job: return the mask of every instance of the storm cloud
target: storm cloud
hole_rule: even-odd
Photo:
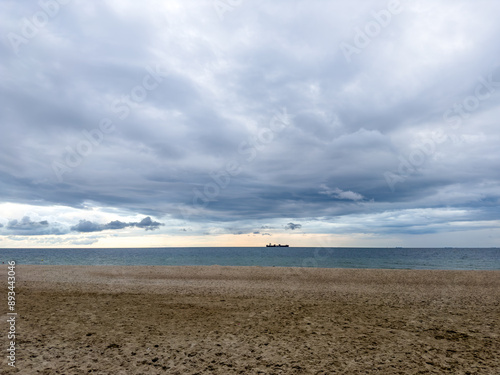
[[[81,220],[78,224],[71,227],[71,231],[80,232],[98,232],[106,230],[115,230],[122,229],[128,227],[136,227],[147,230],[145,231],[152,230],[150,231],[157,229],[165,224],[158,222],[154,221],[149,217],[147,217],[138,222],[125,223],[117,220],[110,222],[106,224],[100,224],[86,220]]]
[[[146,230],[153,230],[157,229],[164,224],[157,222],[153,221],[150,217],[146,217],[138,223],[130,223],[134,226],[141,228],[143,228]]]
[[[25,216],[19,221],[14,219],[14,220],[9,221],[8,226],[7,224],[7,229],[12,230],[18,230],[25,231],[38,230],[41,228],[45,228],[49,225],[47,221],[45,220],[37,222],[31,220],[30,217]]]
[[[435,240],[444,245],[457,240],[456,227],[490,247],[498,243],[500,214],[500,127],[500,45],[499,2],[437,0],[349,2],[304,1],[242,2],[221,10],[211,1],[170,1],[153,5],[131,2],[67,2],[38,27],[35,14],[46,11],[39,4],[9,0],[0,15],[0,57],[2,110],[0,114],[0,235],[70,235],[109,231],[117,235],[131,228],[145,229],[146,234],[188,236],[180,229],[190,227],[189,236],[253,234],[260,228],[273,235],[325,234],[368,235],[397,242],[405,235],[444,234]],[[25,19],[32,24],[36,32],[27,32]]]
[[[47,235],[52,234],[57,235],[65,233],[63,230],[57,223],[52,227],[47,220],[36,221],[32,220],[29,216],[25,216],[20,220],[14,219],[9,221],[5,228],[6,233],[17,235]]]

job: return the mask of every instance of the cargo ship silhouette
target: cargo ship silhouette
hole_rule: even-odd
[[[287,244],[281,245],[283,244],[277,244],[279,245],[269,243],[269,244],[266,245],[266,247],[289,247],[289,245]]]

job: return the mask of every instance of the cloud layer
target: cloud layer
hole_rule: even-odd
[[[500,87],[499,3],[491,1],[408,1],[392,2],[254,1],[217,8],[212,1],[127,3],[112,1],[104,3],[70,2],[53,9],[42,26],[35,16],[41,5],[8,0],[0,17],[0,58],[2,110],[0,114],[0,202],[31,206],[27,211],[0,212],[0,235],[50,235],[112,231],[118,234],[134,227],[169,235],[215,235],[239,233],[259,235],[296,234],[301,224],[307,233],[372,233],[397,237],[403,234],[448,233],[441,241],[453,238],[455,216],[441,213],[459,212],[463,231],[492,230],[490,244],[500,239],[498,231],[491,229],[499,219],[500,157],[499,141]],[[41,214],[46,207],[69,207],[81,211],[81,216],[59,219],[56,211],[49,218]],[[85,207],[89,205],[118,213],[98,222]],[[417,212],[433,212],[430,223],[408,214]],[[255,234],[263,225],[279,228]],[[148,216],[139,222],[125,217]],[[372,218],[384,218],[382,226]]]
[[[52,234],[59,235],[66,234],[70,232],[88,233],[93,232],[99,232],[109,230],[118,230],[130,227],[135,227],[150,231],[156,230],[165,224],[153,220],[149,217],[146,217],[139,222],[132,222],[126,223],[118,220],[112,221],[106,224],[101,224],[84,219],[80,220],[78,224],[68,227],[56,222],[50,223],[46,220],[40,221],[33,221],[30,217],[26,216],[19,220],[10,220],[1,234],[26,235],[45,235]],[[0,228],[5,227],[1,223]]]
[[[145,229],[146,231],[151,230],[151,231],[157,229],[165,224],[154,221],[149,217],[147,217],[138,222],[126,223],[118,220],[112,221],[106,224],[100,224],[96,223],[86,220],[82,220],[76,225],[69,228],[73,231],[80,232],[98,232],[106,230],[116,230],[125,228],[130,227],[136,227]]]

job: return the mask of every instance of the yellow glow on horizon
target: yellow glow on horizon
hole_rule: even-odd
[[[263,247],[267,244],[287,244],[292,247],[348,247],[393,246],[392,242],[387,239],[378,239],[371,235],[357,234],[345,235],[329,234],[282,233],[264,237],[260,234],[242,234],[238,235],[230,234],[199,236],[170,236],[160,234],[156,235],[150,234],[142,236],[135,235],[127,236],[105,235],[97,238],[97,242],[91,244],[77,243],[86,240],[87,236],[79,236],[65,239],[66,236],[23,236],[22,240],[16,240],[6,237],[0,238],[0,247],[5,248],[128,248],[155,247]]]

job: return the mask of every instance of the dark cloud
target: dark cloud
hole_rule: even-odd
[[[30,217],[24,216],[21,221],[15,220],[10,220],[7,226],[7,229],[17,231],[38,231],[41,229],[47,228],[49,224],[46,220],[35,222],[30,219]]]
[[[73,231],[80,232],[98,232],[104,230],[104,226],[103,225],[88,221],[89,220],[80,220],[80,222],[76,225],[69,228]]]
[[[285,226],[286,231],[287,230],[291,230],[300,229],[302,228],[302,225],[300,224],[295,224],[291,222],[289,223]]]
[[[498,63],[500,25],[494,16],[500,12],[500,2],[433,2],[433,8],[424,8],[421,2],[403,2],[404,10],[348,62],[338,45],[355,42],[355,31],[373,21],[372,12],[387,8],[387,1],[323,2],[294,1],[292,6],[285,0],[244,5],[220,21],[212,3],[182,2],[176,10],[160,8],[154,10],[134,3],[67,5],[36,37],[21,45],[16,53],[7,35],[21,32],[22,18],[32,16],[37,8],[24,2],[12,2],[0,16],[5,42],[0,44],[0,70],[10,72],[0,88],[2,98],[0,152],[0,202],[81,208],[88,202],[134,214],[184,221],[179,226],[190,226],[202,234],[208,224],[251,220],[245,228],[276,229],[290,220],[322,219],[329,223],[372,215],[418,209],[460,208],[467,214],[463,221],[499,221],[499,212],[492,209],[500,200],[498,131],[500,69]],[[1,232],[52,233],[78,232],[87,233],[136,227],[154,231],[164,224],[146,218],[136,224],[117,220],[100,225],[86,219],[63,226],[33,222],[6,224]],[[273,118],[285,108],[289,122],[281,131],[272,130]],[[105,133],[99,127],[104,118],[111,120],[115,129]],[[379,227],[369,221],[360,230]],[[229,165],[238,166],[238,173],[231,174]],[[455,27],[448,28],[452,16]],[[462,115],[453,108],[464,108]]]
[[[49,224],[48,220],[34,221],[28,216],[24,216],[21,220],[14,219],[9,221],[5,227],[6,233],[14,235],[47,235],[51,234],[55,235],[59,235],[67,233],[67,230],[63,226],[58,223]]]
[[[122,229],[130,225],[126,223],[116,220],[102,226],[105,229],[113,229],[111,230],[118,229]]]
[[[164,224],[154,221],[149,217],[147,217],[143,219],[138,223],[130,223],[131,226],[135,226],[140,228],[144,228],[146,231],[149,230],[154,230],[159,228],[159,227],[164,225]]]
[[[80,232],[99,232],[105,230],[113,230],[122,229],[128,227],[136,227],[144,229],[147,231],[157,229],[165,224],[154,221],[149,217],[147,217],[138,222],[125,223],[117,220],[106,224],[100,224],[86,220],[82,220],[76,225],[69,228],[73,231]]]

